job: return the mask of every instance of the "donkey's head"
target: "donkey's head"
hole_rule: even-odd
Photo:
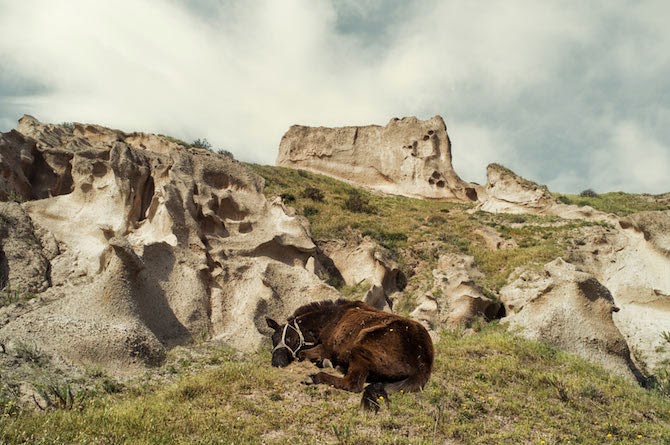
[[[283,367],[287,366],[296,359],[299,351],[306,346],[312,346],[312,343],[306,342],[297,320],[281,325],[271,318],[266,317],[267,325],[274,331],[271,336],[273,345],[272,354],[272,366],[279,367]]]

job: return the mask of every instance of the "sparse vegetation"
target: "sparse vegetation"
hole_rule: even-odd
[[[198,138],[193,141],[190,145],[192,146],[190,147],[205,149],[210,150],[212,146],[206,138],[200,139]]]
[[[606,443],[664,443],[670,431],[670,400],[612,376],[598,367],[548,346],[512,336],[494,325],[485,327],[477,334],[464,337],[458,333],[444,333],[436,348],[436,361],[433,376],[422,393],[392,394],[390,409],[384,409],[377,415],[365,414],[358,409],[360,395],[318,386],[303,386],[299,380],[314,368],[307,364],[294,364],[288,369],[271,368],[267,346],[257,353],[234,357],[225,352],[219,365],[176,375],[173,383],[143,380],[141,385],[120,393],[87,397],[73,404],[78,410],[53,409],[42,412],[12,412],[0,419],[0,442],[7,443],[269,443],[339,443],[372,444],[464,443],[473,444]],[[210,359],[203,356],[197,363],[205,363]]]
[[[357,213],[365,213],[372,214],[376,212],[376,208],[369,203],[369,198],[363,193],[357,189],[353,189],[349,191],[348,196],[344,202],[343,208],[349,211]]]
[[[637,212],[643,211],[666,210],[670,209],[670,205],[660,203],[651,195],[647,195],[633,194],[621,192],[595,194],[595,196],[582,195],[558,194],[554,194],[560,202],[565,204],[583,206],[587,205],[592,207],[597,210],[608,213],[612,213],[621,216],[625,216]]]
[[[33,292],[22,291],[20,286],[13,287],[9,282],[0,292],[0,307],[24,301],[28,301],[35,298],[36,296]]]
[[[592,198],[596,198],[599,196],[598,195],[594,190],[589,188],[590,189],[583,190],[580,194],[579,196],[583,197]]]
[[[323,202],[325,196],[323,192],[319,189],[315,187],[308,186],[301,192],[301,197],[309,199],[316,202]]]

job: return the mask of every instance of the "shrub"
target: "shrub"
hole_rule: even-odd
[[[312,201],[319,202],[323,202],[325,196],[324,194],[320,189],[313,187],[309,186],[311,187],[307,187],[302,191],[301,196],[305,198],[311,199]]]
[[[216,149],[216,153],[220,155],[231,159],[235,159],[233,153],[227,150],[223,149]]]
[[[303,209],[303,215],[307,217],[315,215],[319,213],[319,209],[316,208],[312,206],[305,206]]]
[[[279,195],[284,203],[289,203],[294,202],[296,198],[295,197],[293,194],[289,193],[283,193]]]
[[[563,195],[559,195],[561,196],[558,196],[557,200],[562,203],[568,205],[572,204],[572,203],[571,199],[567,196]]]
[[[376,208],[369,204],[369,199],[357,190],[355,189],[348,192],[348,197],[344,203],[344,209],[357,213],[366,213],[371,214],[376,212]]]
[[[580,195],[582,197],[594,198],[598,197],[598,194],[593,190],[589,188],[581,192]]]
[[[192,147],[206,149],[211,149],[211,145],[207,139],[203,138],[204,139],[198,139],[194,140],[191,144]]]

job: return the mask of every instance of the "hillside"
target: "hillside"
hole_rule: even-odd
[[[670,404],[667,374],[659,371],[654,389],[646,390],[546,344],[525,340],[507,333],[499,323],[487,324],[482,320],[472,323],[470,330],[441,331],[434,374],[424,393],[392,396],[391,408],[376,415],[363,414],[358,407],[359,396],[325,388],[304,386],[301,382],[312,366],[298,363],[284,370],[269,367],[269,345],[266,341],[255,353],[243,354],[210,342],[169,351],[166,363],[136,379],[119,379],[98,368],[90,368],[78,377],[41,374],[40,394],[54,405],[45,412],[17,408],[11,396],[16,389],[5,384],[2,389],[2,441],[9,443],[348,443],[352,444],[377,443],[666,443],[670,434]],[[432,271],[443,251],[473,255],[480,272],[476,283],[495,299],[509,274],[522,265],[540,269],[543,264],[566,252],[594,222],[564,220],[551,216],[469,213],[473,206],[435,201],[378,195],[317,174],[277,167],[248,165],[266,180],[264,192],[269,200],[276,195],[309,219],[312,235],[318,244],[331,239],[359,239],[364,235],[378,242],[398,264],[407,278],[403,291],[394,294],[396,310],[408,314],[416,305],[416,298],[433,288]],[[610,202],[607,210],[628,213],[632,205],[646,210],[645,198],[627,195],[619,207]],[[334,281],[341,293],[351,299],[364,296],[369,285],[348,286]],[[496,229],[506,249],[491,249],[488,228]],[[39,351],[33,351],[33,361],[25,365],[38,369],[43,366]]]
[[[669,313],[670,207],[667,196],[585,193],[580,196],[555,194],[495,163],[488,167],[488,183],[457,202],[388,195],[305,170],[244,164],[227,154],[158,134],[128,133],[85,123],[45,124],[25,115],[16,130],[0,135],[0,248],[0,398],[2,443],[288,443],[596,443],[604,441],[660,443],[670,436],[670,322]],[[302,303],[338,297],[364,300],[373,306],[414,318],[424,324],[438,345],[434,373],[423,394],[393,394],[391,408],[374,417],[360,412],[357,395],[301,383],[313,366],[299,363],[284,369],[271,369],[266,315],[282,321]],[[429,136],[411,161],[418,170],[430,167],[431,150],[447,144]]]

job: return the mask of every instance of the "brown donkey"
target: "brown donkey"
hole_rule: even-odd
[[[344,378],[321,372],[309,376],[308,383],[332,385],[337,388],[354,392],[364,391],[361,403],[364,408],[378,411],[382,399],[388,405],[388,393],[399,391],[419,391],[425,386],[431,374],[434,352],[430,336],[422,325],[412,320],[376,309],[360,301],[337,300],[312,303],[298,308],[283,327],[270,318],[266,319],[268,326],[274,330],[273,336],[272,365],[279,367],[287,366],[294,360],[311,360],[319,365],[329,363],[344,370]]]

